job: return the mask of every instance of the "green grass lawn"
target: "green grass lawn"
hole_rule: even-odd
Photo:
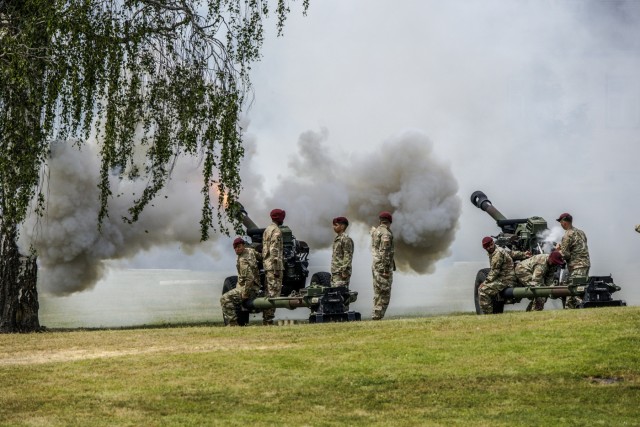
[[[219,325],[137,329],[50,332],[26,335],[0,335],[0,425],[156,426],[169,425],[276,425],[305,426],[358,425],[414,426],[418,425],[503,426],[636,426],[640,425],[640,306],[565,311],[512,312],[494,316],[458,315],[319,325],[302,324],[273,327],[224,328]]]

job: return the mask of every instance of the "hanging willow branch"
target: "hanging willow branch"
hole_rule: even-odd
[[[226,232],[225,218],[237,226],[230,211],[241,189],[238,167],[243,155],[239,114],[250,85],[248,73],[252,62],[259,60],[263,37],[263,21],[273,9],[277,17],[277,27],[280,34],[289,10],[287,1],[224,0],[0,0],[0,146],[3,155],[0,161],[0,207],[4,223],[18,224],[24,220],[29,204],[38,193],[38,173],[47,158],[50,139],[77,139],[84,142],[95,131],[101,146],[101,164],[99,190],[101,204],[100,223],[108,214],[108,203],[112,193],[108,177],[116,171],[122,177],[147,180],[145,189],[130,209],[127,221],[136,221],[143,210],[166,183],[177,158],[184,155],[199,156],[204,167],[203,206],[201,225],[202,238],[206,239],[211,228]],[[142,165],[134,163],[133,155],[136,144],[145,146],[146,160]],[[218,201],[211,201],[209,189],[218,186]],[[309,2],[305,0],[302,7],[306,12]]]

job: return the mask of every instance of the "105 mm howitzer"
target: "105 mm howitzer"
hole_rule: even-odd
[[[267,297],[265,290],[265,276],[262,261],[257,262],[260,273],[260,291],[257,298],[246,301],[237,313],[238,325],[243,326],[249,323],[250,313],[259,313],[266,309],[279,308],[295,309],[301,307],[309,308],[311,312],[309,319],[309,323],[319,323],[333,321],[349,321],[362,319],[360,313],[349,310],[349,304],[356,301],[358,293],[343,287],[331,287],[331,274],[327,272],[317,272],[312,275],[309,288],[305,288],[307,278],[309,273],[308,266],[309,247],[306,242],[297,240],[288,226],[284,225],[279,227],[283,235],[284,273],[280,297]],[[238,214],[250,241],[248,245],[258,252],[262,252],[262,239],[265,228],[259,228],[249,216],[243,206],[239,205]],[[238,280],[238,276],[231,276],[226,278],[223,285],[222,294],[235,288]]]
[[[611,276],[572,277],[567,284],[560,279],[564,276],[564,271],[559,270],[556,274],[555,279],[557,286],[545,287],[510,287],[505,289],[493,299],[493,313],[503,313],[505,304],[515,304],[524,299],[531,300],[538,298],[564,298],[572,296],[580,297],[581,301],[577,308],[585,308],[611,306],[626,306],[626,302],[622,300],[614,300],[612,294],[622,289],[614,283]],[[547,222],[542,218],[537,216],[521,219],[508,219],[493,206],[491,202],[482,191],[475,191],[471,196],[471,201],[473,205],[486,212],[495,220],[501,231],[498,235],[494,236],[496,245],[514,251],[528,252],[535,254],[545,253],[545,244],[543,235],[547,228]],[[483,314],[479,302],[478,288],[485,280],[491,269],[485,268],[478,271],[474,286],[474,301],[477,314]]]
[[[272,298],[268,297],[260,297],[250,300],[245,303],[245,308],[249,310],[262,310],[274,308],[280,308],[293,309],[301,307],[308,307],[311,311],[309,318],[309,323],[321,323],[331,321],[357,321],[362,319],[360,313],[349,310],[349,304],[357,300],[357,292],[351,291],[346,287],[342,286],[334,287],[327,287],[311,283],[310,286],[295,293],[289,296]]]

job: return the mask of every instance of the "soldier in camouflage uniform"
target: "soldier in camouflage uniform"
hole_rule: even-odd
[[[280,227],[283,223],[286,214],[284,210],[279,209],[275,209],[270,212],[272,222],[265,230],[263,234],[262,249],[263,266],[265,273],[266,297],[279,297],[282,287],[284,267],[284,257],[283,236]],[[263,311],[263,325],[273,325],[273,320],[275,316],[275,309],[268,309]]]
[[[487,236],[482,239],[482,246],[487,252],[490,263],[490,270],[484,282],[479,285],[478,290],[479,304],[484,314],[493,314],[493,298],[505,288],[515,286],[516,280],[513,261],[507,250],[501,247],[497,247],[491,237]]]
[[[394,255],[394,246],[393,235],[390,229],[390,225],[392,222],[392,215],[388,212],[381,212],[379,215],[380,224],[377,228],[373,228],[371,233],[372,239],[372,247],[371,247],[373,259],[372,268],[374,295],[372,320],[381,320],[384,316],[390,301],[391,290],[393,279],[393,271],[395,270]]]
[[[565,263],[560,252],[554,251],[550,254],[541,254],[535,255],[517,264],[515,268],[515,273],[517,280],[521,286],[533,287],[548,286],[553,286],[554,277],[558,267]],[[527,311],[542,311],[547,298],[536,298],[527,306]]]
[[[227,292],[221,297],[220,302],[223,314],[227,321],[227,326],[237,326],[237,310],[240,308],[243,301],[254,298],[260,290],[259,276],[259,272],[256,259],[260,256],[253,249],[245,246],[245,241],[239,237],[233,241],[233,248],[237,255],[237,266],[238,280],[235,288]]]
[[[346,229],[349,224],[348,219],[344,217],[337,217],[333,219],[333,228],[336,235],[333,243],[331,267],[331,286],[349,286],[352,269],[352,261],[354,249],[353,241],[346,233]]]
[[[588,277],[590,266],[590,260],[587,242],[587,237],[583,231],[572,226],[572,216],[568,213],[562,213],[557,220],[565,231],[563,238],[557,248],[561,253],[567,263],[568,273],[568,280],[575,277],[582,276]],[[582,302],[579,297],[572,296],[567,298],[566,303],[566,308],[576,308]]]

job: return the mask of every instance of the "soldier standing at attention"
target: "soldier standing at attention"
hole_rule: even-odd
[[[257,265],[257,256],[260,256],[251,248],[247,248],[243,239],[239,237],[233,241],[233,247],[237,257],[237,266],[238,280],[235,288],[222,295],[220,302],[223,314],[228,323],[227,326],[238,326],[237,319],[237,312],[243,301],[254,298],[257,294],[260,288],[259,277],[259,271]]]
[[[567,264],[569,280],[575,277],[582,276],[589,277],[590,261],[586,234],[581,230],[572,226],[572,216],[568,213],[562,213],[557,220],[565,231],[563,238],[556,248],[560,251]],[[581,301],[579,297],[572,296],[567,298],[566,304],[566,308],[576,308]]]
[[[490,270],[484,282],[479,285],[478,292],[479,304],[484,314],[493,314],[493,298],[501,291],[506,288],[515,286],[516,280],[513,261],[506,249],[496,246],[493,238],[487,236],[482,239],[482,246],[487,252],[490,263]]]
[[[554,251],[550,254],[541,254],[535,255],[519,263],[515,268],[515,274],[520,285],[529,287],[552,286],[554,285],[553,281],[557,267],[564,264],[563,257],[559,251]],[[539,297],[532,301],[527,308],[527,311],[542,311],[547,298]]]
[[[281,293],[284,268],[283,238],[282,233],[279,227],[282,225],[286,214],[284,210],[279,209],[275,209],[270,212],[272,222],[265,230],[263,234],[262,249],[263,264],[265,272],[266,297],[279,297]],[[268,309],[263,311],[263,325],[273,325],[273,320],[275,316],[275,309]]]
[[[333,225],[333,229],[336,234],[333,244],[331,267],[331,286],[349,286],[352,272],[352,263],[354,248],[353,240],[346,234],[346,229],[349,224],[348,219],[344,217],[337,217],[332,220]]]
[[[392,221],[392,215],[388,212],[384,211],[379,214],[380,225],[372,230],[372,253],[373,259],[372,268],[374,295],[374,306],[372,316],[372,320],[381,320],[384,316],[390,301],[391,290],[393,279],[393,271],[395,270],[394,255],[394,248],[393,235],[390,229]]]

